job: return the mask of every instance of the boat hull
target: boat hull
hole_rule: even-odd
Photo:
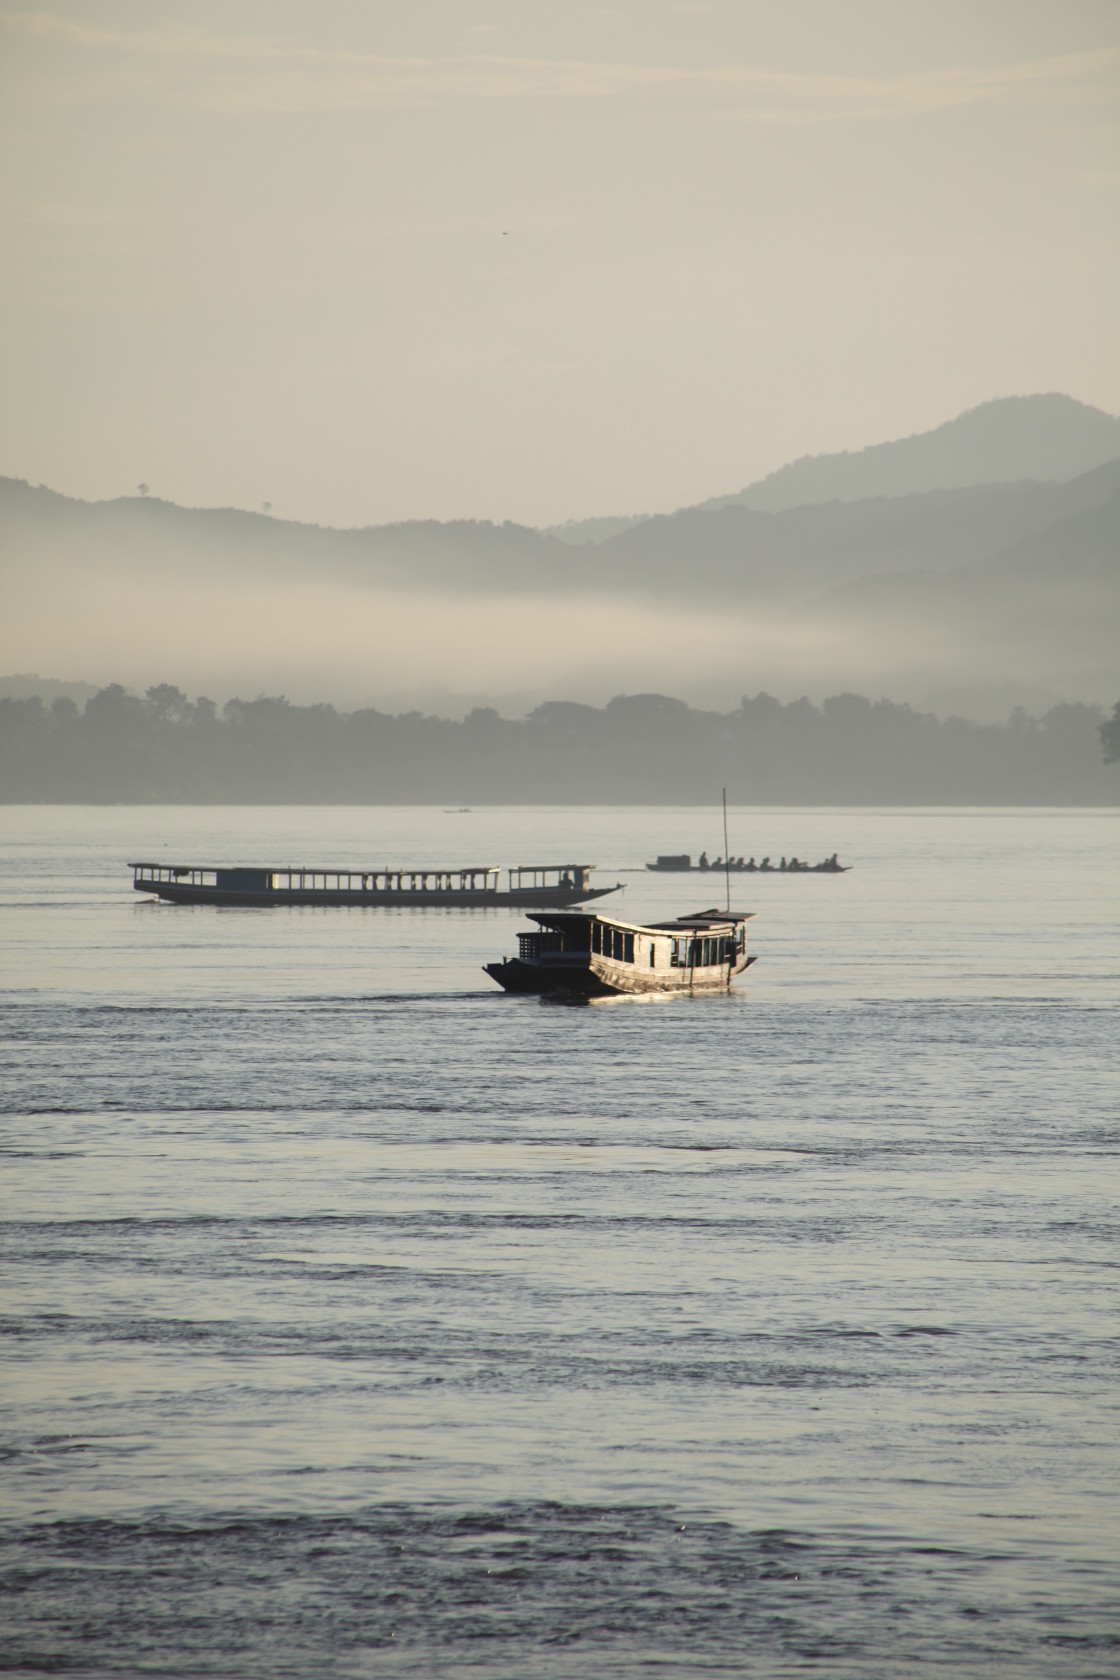
[[[849,872],[852,866],[826,864],[804,865],[785,869],[775,866],[749,868],[745,865],[732,864],[726,872],[721,864],[703,868],[697,865],[671,864],[648,862],[645,866],[646,872],[677,874],[687,873],[708,876],[718,883],[725,875],[776,876],[814,874],[826,874],[831,875]]]
[[[581,955],[545,961],[525,961],[517,957],[483,965],[484,971],[508,993],[551,996],[586,1000],[616,996],[691,994],[727,991],[733,979],[758,959],[754,954],[738,960],[729,973],[728,966],[700,969],[677,968],[666,971],[648,970],[591,955]]]
[[[503,907],[559,909],[574,907],[617,891],[617,887],[580,890],[530,888],[501,891],[437,890],[343,890],[303,888],[256,891],[141,879],[134,880],[134,890],[171,903],[260,908],[286,906],[396,908],[450,908],[471,909]]]

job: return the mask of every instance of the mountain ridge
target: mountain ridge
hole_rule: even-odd
[[[833,501],[862,500],[997,483],[1066,482],[1120,455],[1120,418],[1059,392],[989,399],[928,430],[856,449],[802,456],[736,492],[714,496],[676,509],[674,513],[715,511],[734,504],[772,512]],[[644,514],[571,521],[543,528],[569,545],[603,544],[627,530],[661,516]]]
[[[306,525],[239,509],[192,509],[154,498],[124,497],[90,504],[17,480],[0,478],[0,533],[8,553],[63,573],[99,566],[152,578],[184,566],[198,582],[212,572],[283,579],[302,577],[397,589],[540,596],[624,595],[786,598],[883,572],[946,571],[994,560],[1008,547],[1035,536],[1044,544],[1046,531],[1077,512],[1110,507],[1120,484],[1120,458],[1065,482],[981,485],[769,511],[732,504],[657,516],[590,549],[570,546],[531,527],[475,521],[418,521],[351,529]]]

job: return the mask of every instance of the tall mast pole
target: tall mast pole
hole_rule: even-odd
[[[726,910],[730,911],[730,862],[728,844],[727,808],[726,787],[722,789],[723,805],[724,849],[726,894]]]

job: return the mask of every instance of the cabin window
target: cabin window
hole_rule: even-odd
[[[602,948],[602,926],[597,920],[592,924],[591,941],[591,947],[593,952],[597,954],[601,954]]]
[[[656,961],[656,948],[655,943],[651,940],[649,950],[649,965],[651,968],[655,967]]]
[[[634,941],[635,937],[632,932],[624,934],[624,951],[623,960],[628,963],[634,963]]]
[[[670,941],[670,967],[676,967],[680,966],[680,949],[678,940],[674,939]]]

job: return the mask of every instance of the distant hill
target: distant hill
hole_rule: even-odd
[[[652,519],[609,540],[583,561],[570,563],[569,573],[582,564],[600,589],[642,588],[652,593],[718,597],[723,599],[792,600],[850,581],[886,573],[949,572],[998,558],[1010,546],[1035,537],[1060,566],[1060,554],[1044,534],[1075,514],[1095,509],[1120,543],[1114,498],[1120,487],[1120,461],[1113,461],[1066,484],[1021,483],[986,485],[840,503],[810,504],[771,513],[731,503],[711,510],[692,509]]]
[[[541,528],[543,534],[574,546],[599,544],[649,519],[649,514],[596,517],[579,520],[569,520],[561,524]]]
[[[1114,494],[1120,487],[1120,460],[1068,482],[997,484],[764,512],[736,504],[651,518],[595,546],[573,547],[530,527],[469,521],[421,522],[348,530],[303,525],[232,509],[187,509],[149,497],[87,504],[10,479],[0,479],[0,547],[10,574],[40,581],[47,598],[76,579],[143,588],[146,593],[179,586],[191,592],[238,584],[316,583],[469,596],[656,599],[735,603],[801,599],[837,585],[883,573],[949,571],[995,559],[1012,545],[1035,538],[1049,554],[1045,532],[1075,514],[1099,508],[1105,529],[1115,520]]]
[[[1120,637],[1120,457],[1063,480],[1070,452],[1050,456],[1050,476],[899,491],[902,474],[886,475],[898,492],[768,509],[733,501],[644,520],[597,543],[578,544],[512,523],[422,521],[348,531],[305,525],[232,509],[189,509],[148,497],[89,504],[11,479],[0,479],[0,670],[114,672],[142,689],[156,668],[212,693],[300,689],[354,695],[450,688],[490,694],[529,689],[577,697],[677,684],[702,703],[756,684],[787,695],[852,687],[911,699],[939,689],[1030,687],[1085,701],[1107,700],[1115,688]],[[1031,399],[1012,411],[1037,418],[1053,404],[1120,448],[1116,421],[1063,399]],[[912,444],[925,446],[949,435],[1009,410],[992,404]]]
[[[1053,393],[991,400],[928,432],[850,452],[801,458],[733,495],[713,498],[698,505],[708,511],[735,504],[774,512],[811,503],[903,496],[935,490],[1027,480],[1062,483],[1120,456],[1120,419],[1062,394]]]

